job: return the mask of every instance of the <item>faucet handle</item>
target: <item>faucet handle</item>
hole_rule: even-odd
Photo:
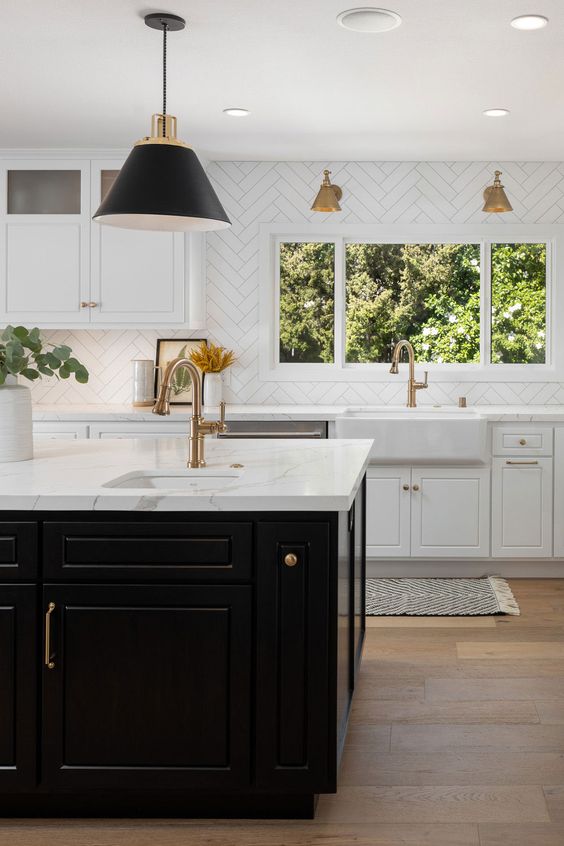
[[[415,381],[414,386],[416,390],[429,388],[428,387],[428,371],[424,371],[424,382],[416,382]]]
[[[220,401],[220,419],[217,425],[217,432],[223,432],[227,431],[227,426],[225,422],[226,406],[225,401]]]

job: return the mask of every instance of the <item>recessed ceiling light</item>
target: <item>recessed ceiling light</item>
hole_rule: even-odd
[[[223,110],[223,113],[229,116],[236,117],[245,117],[249,115],[250,111],[246,109],[237,107],[231,107]]]
[[[389,31],[400,26],[402,21],[401,16],[392,11],[379,8],[366,7],[346,10],[337,16],[337,22],[346,29],[357,32],[374,33],[379,33]]]
[[[523,15],[515,18],[511,21],[511,26],[519,30],[537,30],[546,27],[548,23],[548,18],[542,15]]]
[[[484,116],[496,118],[497,117],[504,117],[510,114],[509,109],[501,108],[492,108],[484,110],[483,114]]]

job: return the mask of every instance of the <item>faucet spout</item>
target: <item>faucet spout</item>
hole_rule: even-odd
[[[200,372],[193,362],[185,358],[177,358],[169,363],[164,373],[159,393],[152,412],[159,415],[165,416],[170,414],[170,395],[173,385],[174,376],[179,369],[185,368],[190,375],[192,387],[192,414],[190,420],[189,451],[188,468],[194,468],[206,466],[204,454],[204,435],[226,431],[225,418],[225,403],[221,403],[221,417],[219,421],[209,422],[202,418],[202,381]]]

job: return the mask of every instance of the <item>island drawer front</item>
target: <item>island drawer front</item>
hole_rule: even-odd
[[[181,582],[188,581],[225,582],[250,580],[252,573],[252,523],[234,523],[118,522],[93,522],[44,523],[44,569],[46,578],[79,581],[97,580],[114,581],[156,581]]]
[[[33,522],[0,522],[0,581],[27,580],[35,577],[37,570],[37,551],[38,535],[37,524]]]

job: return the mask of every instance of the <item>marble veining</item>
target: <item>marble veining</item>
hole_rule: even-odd
[[[234,443],[207,439],[207,463],[210,468],[224,469],[237,462],[244,465],[243,475],[218,479],[216,488],[206,485],[206,490],[156,490],[103,487],[109,482],[127,473],[151,470],[166,471],[183,469],[186,462],[186,446],[183,440],[163,438],[142,440],[83,440],[67,442],[55,441],[36,444],[34,460],[0,464],[0,510],[183,511],[341,511],[350,509],[366,469],[372,440],[293,441],[279,440],[252,440]],[[197,472],[186,469],[187,477]]]

